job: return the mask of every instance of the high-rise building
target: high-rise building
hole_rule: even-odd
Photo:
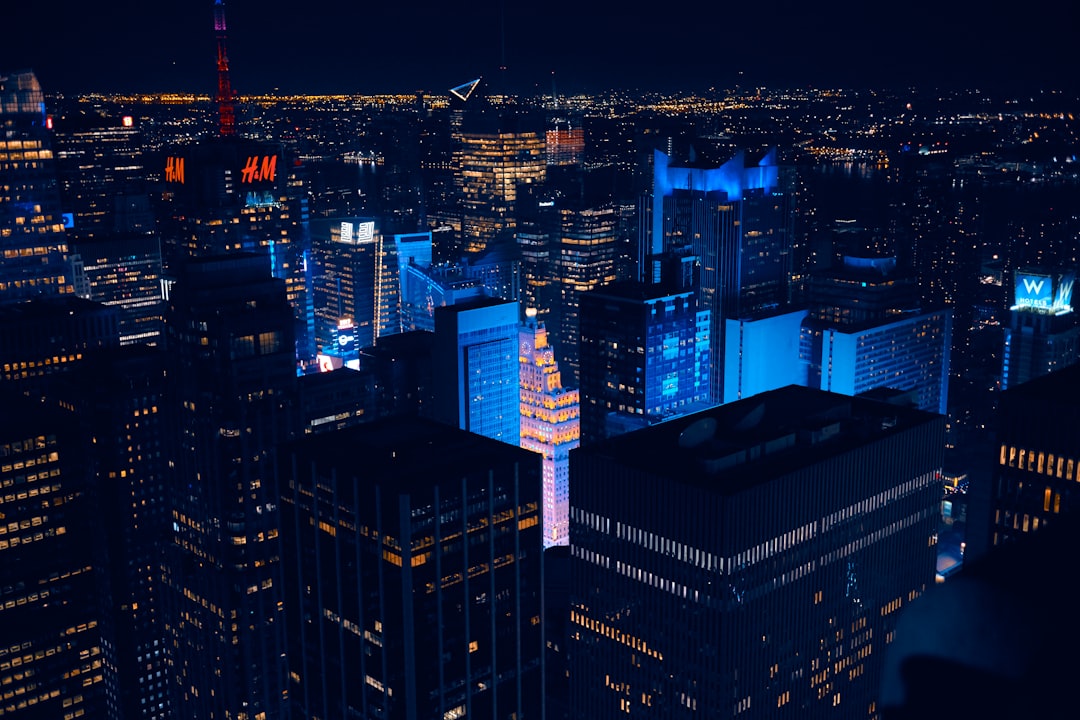
[[[520,351],[520,380],[521,446],[543,455],[543,537],[545,547],[568,544],[569,474],[569,452],[580,444],[580,394],[578,390],[564,388],[555,355],[544,326],[537,322],[535,309],[527,308],[526,323],[519,331]]]
[[[155,344],[160,340],[164,305],[162,287],[162,258],[160,240],[155,233],[129,233],[125,234],[103,234],[87,239],[72,239],[70,246],[72,254],[79,257],[86,286],[88,299],[109,306],[114,306],[120,311],[119,328],[121,344]]]
[[[119,699],[110,609],[106,547],[101,541],[92,465],[86,453],[87,446],[71,414],[1,390],[0,394],[0,516],[0,688],[0,716],[16,718],[119,717]]]
[[[517,446],[520,441],[520,406],[518,337],[519,319],[519,303],[510,301],[485,298],[435,309],[433,371],[434,417],[447,424]]]
[[[569,202],[556,207],[554,216],[558,223],[551,229],[549,266],[551,287],[548,297],[553,304],[549,309],[548,325],[553,329],[553,340],[560,353],[559,360],[571,380],[580,384],[581,297],[589,291],[606,286],[615,281],[618,213],[616,207],[606,203],[592,208],[588,204]]]
[[[311,246],[303,182],[293,174],[282,144],[230,135],[226,137],[206,137],[195,143],[168,148],[163,171],[166,210],[162,219],[162,247],[165,270],[172,275],[180,273],[188,259],[244,252],[264,254],[268,257],[273,276],[286,281],[287,296],[294,313],[294,336],[298,345],[294,350],[301,364],[307,364],[311,351],[309,333],[310,294],[308,264]]]
[[[1066,367],[1080,361],[1080,322],[1072,311],[1071,301],[1074,279],[1074,272],[1052,273],[1029,268],[1016,271],[1014,301],[1010,311],[1010,324],[1005,329],[1001,379],[1002,390]]]
[[[98,535],[107,546],[111,587],[109,610],[115,630],[115,660],[122,717],[161,720],[177,717],[171,703],[172,647],[166,640],[163,589],[163,559],[172,520],[168,493],[175,438],[174,418],[166,406],[168,378],[164,351],[158,348],[135,345],[88,353],[88,357],[64,377],[63,387],[56,390],[58,400],[71,409],[88,440],[97,501]]]
[[[545,142],[541,120],[530,115],[499,112],[489,107],[464,113],[460,128],[453,135],[456,182],[462,210],[461,230],[463,251],[467,253],[481,252],[501,231],[516,227],[516,208],[520,186],[543,182],[546,173]]]
[[[724,164],[707,163],[695,158],[686,163],[675,163],[663,152],[654,150],[651,206],[644,219],[643,245],[639,253],[643,281],[659,282],[664,259],[673,255],[695,257],[698,265],[694,281],[700,289],[702,306],[712,311],[712,356],[715,363],[724,362],[725,320],[785,305],[790,301],[794,210],[794,197],[787,168],[781,165],[775,148],[755,159],[740,151]],[[712,398],[717,401],[724,397],[724,372],[712,372]]]
[[[188,718],[253,717],[282,718],[285,695],[285,637],[276,466],[278,446],[290,439],[296,380],[292,317],[283,280],[272,277],[266,255],[241,253],[188,261],[172,292],[166,316],[166,345],[171,363],[168,411],[176,416],[178,447],[170,495],[172,543],[166,555],[168,603],[165,625],[175,657],[170,673],[177,716]]]
[[[725,320],[726,343],[723,370],[725,374],[723,402],[730,402],[751,397],[762,392],[790,385],[808,386],[808,364],[801,354],[801,332],[809,311],[803,309],[765,311],[736,319]]]
[[[711,716],[736,718],[874,718],[885,648],[892,640],[898,611],[934,584],[945,419],[911,408],[791,386],[580,448],[571,455],[571,645],[569,653],[571,706],[580,718]]]
[[[320,350],[333,347],[336,329],[342,320],[351,320],[356,345],[361,348],[373,346],[377,336],[379,303],[377,297],[380,285],[380,251],[382,247],[382,234],[377,229],[375,220],[370,218],[343,218],[339,219],[313,221],[313,301],[316,343]]]
[[[95,114],[73,112],[55,120],[53,126],[57,163],[64,209],[72,218],[66,234],[71,242],[116,234],[150,233],[156,230],[155,219],[150,202],[150,192],[141,130],[132,116],[111,117]]]
[[[913,393],[918,408],[942,414],[947,412],[952,323],[951,311],[942,309],[926,311],[920,309],[913,273],[898,271],[895,257],[843,257],[842,264],[813,274],[809,279],[808,306],[801,309],[777,308],[725,319],[724,402],[742,399],[791,383],[851,395],[882,388]]]
[[[977,555],[988,545],[1004,544],[1021,535],[1055,523],[1059,514],[1078,511],[1079,506],[1074,489],[1080,480],[1080,396],[1080,366],[1074,365],[1010,387],[1000,395],[996,421],[998,444],[990,489],[989,527],[986,538],[972,538],[973,549]]]
[[[662,285],[625,281],[581,294],[581,430],[583,443],[589,443],[624,432],[703,409],[709,404],[710,352],[710,311],[699,309],[697,293],[691,289],[676,290]]]
[[[33,391],[43,393],[50,377],[74,369],[90,351],[119,346],[120,313],[118,309],[72,295],[64,295],[30,300],[19,303],[0,306],[0,384],[10,383],[17,384],[23,392]]]
[[[46,126],[44,95],[35,75],[29,71],[0,73],[0,303],[15,302],[44,295],[67,294],[73,292],[72,271],[67,255],[68,249],[51,134]]]
[[[300,717],[345,718],[543,718],[543,562],[540,529],[541,459],[533,453],[432,421],[415,418],[393,418],[304,439],[288,449],[282,482],[289,633],[290,698]]]
[[[948,397],[952,318],[950,309],[901,315],[898,319],[848,326],[808,321],[803,324],[800,355],[808,363],[808,386],[851,396],[873,389],[882,388],[915,392],[917,405],[921,409],[945,415],[948,410]]]

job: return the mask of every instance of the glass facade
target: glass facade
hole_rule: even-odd
[[[0,303],[15,302],[44,295],[68,294],[74,291],[63,216],[61,211],[59,183],[51,136],[46,126],[44,95],[36,78],[30,71],[0,75],[0,254]]]

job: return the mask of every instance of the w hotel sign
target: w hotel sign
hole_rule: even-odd
[[[1060,314],[1071,312],[1071,298],[1074,280],[1074,273],[1070,272],[1055,274],[1047,274],[1035,272],[1017,271],[1015,281],[1014,309],[1028,309],[1045,313]]]

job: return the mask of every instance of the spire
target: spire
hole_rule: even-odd
[[[233,91],[231,87],[226,46],[226,24],[223,0],[214,0],[214,26],[217,43],[217,63],[218,79],[217,100],[219,111],[219,133],[222,137],[235,135],[235,112],[233,100]]]

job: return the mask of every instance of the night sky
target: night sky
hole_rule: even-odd
[[[553,73],[559,93],[619,88],[692,91],[760,85],[775,87],[972,87],[1028,90],[1076,88],[1075,10],[1067,0],[1038,0],[1008,5],[971,0],[828,2],[614,2],[610,0],[487,0],[434,2],[343,0],[228,0],[229,52],[234,88],[241,93],[368,93],[428,91],[437,93],[481,75],[493,84],[505,52],[505,88],[514,92],[551,91]],[[212,0],[160,0],[97,2],[22,0],[4,8],[0,72],[33,68],[47,92],[182,91],[213,93],[215,84]]]

